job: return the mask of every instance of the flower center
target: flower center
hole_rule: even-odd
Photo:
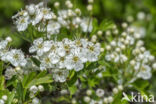
[[[46,58],[45,61],[46,63],[50,63],[50,58]]]
[[[14,59],[19,59],[19,56],[20,55],[16,54],[12,57],[14,57]]]
[[[44,45],[40,44],[39,43],[38,48],[42,48],[43,46]]]
[[[73,58],[74,63],[75,61],[76,63],[79,59],[79,57],[75,56]]]
[[[94,51],[94,47],[92,46],[90,46],[89,49],[90,51]]]

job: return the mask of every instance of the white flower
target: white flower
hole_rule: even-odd
[[[35,25],[41,21],[42,19],[43,21],[52,19],[54,14],[55,13],[51,12],[50,8],[39,8],[41,9],[37,9],[37,11],[35,13],[35,17],[32,22],[33,25]]]
[[[5,104],[4,100],[0,99],[0,104]]]
[[[92,93],[92,91],[91,90],[87,90],[86,93],[86,94],[90,96]]]
[[[42,55],[44,54],[42,53],[49,51],[51,46],[50,44],[51,43],[46,41],[44,42],[43,43],[43,38],[39,38],[35,40],[34,39],[33,45],[34,46],[30,47],[29,52],[32,53],[37,51],[37,55],[41,56]]]
[[[2,98],[5,102],[8,98],[7,95],[3,95]]]
[[[39,99],[35,97],[34,99],[33,97],[32,104],[40,104],[40,103]]]
[[[54,69],[52,71],[53,73],[53,77],[56,82],[65,82],[68,76],[69,72],[68,70],[60,69]]]
[[[29,17],[21,17],[18,19],[17,20],[15,23],[17,26],[18,31],[25,31],[27,28],[30,22],[29,21]]]
[[[90,97],[86,96],[85,95],[84,100],[86,103],[90,102],[91,98],[90,100]]]
[[[34,94],[38,91],[38,87],[34,85],[35,86],[31,86],[29,90],[31,90],[29,91],[34,93]]]
[[[137,77],[142,78],[145,80],[150,79],[152,75],[151,72],[151,68],[147,65],[143,65],[140,67],[140,71],[137,76]]]
[[[61,26],[58,22],[52,21],[50,21],[47,26],[47,30],[48,34],[51,34],[49,35],[54,34],[58,34],[60,30]]]
[[[52,59],[50,55],[45,55],[41,57],[41,61],[40,68],[42,70],[49,68],[53,68],[54,66],[52,62],[53,59]]]
[[[38,88],[39,91],[42,92],[44,91],[44,87],[41,85],[39,85]]]
[[[39,9],[37,8],[36,7],[34,4],[29,4],[31,5],[27,5],[26,8],[26,9],[30,15],[34,15],[36,11],[36,9]]]
[[[13,18],[11,19],[16,19],[20,17],[27,17],[28,16],[28,12],[26,10],[22,10],[20,11],[15,15],[11,17]]]
[[[6,69],[5,73],[5,77],[8,81],[9,80],[15,75],[16,75],[16,73],[14,69],[10,67]]]
[[[23,53],[21,50],[13,49],[9,51],[7,57],[6,55],[7,61],[9,61],[12,65],[17,66],[25,66],[27,62]]]
[[[8,43],[8,41],[4,40],[0,42],[0,50],[5,49],[7,47]]]
[[[80,49],[73,49],[71,54],[66,57],[66,62],[65,60],[66,65],[65,63],[67,69],[69,70],[76,69],[74,70],[78,71],[82,70],[84,66],[81,60],[81,57],[79,55]]]
[[[82,19],[82,20],[80,25],[84,33],[85,32],[91,32],[93,28],[92,24],[92,20],[88,19],[89,18],[86,18]]]
[[[110,96],[108,98],[108,102],[111,103],[112,103],[114,99],[112,98],[114,97]]]
[[[59,62],[60,58],[57,54],[53,53],[50,53],[49,56],[51,59],[52,64],[55,64]]]
[[[152,66],[153,69],[156,69],[156,64],[155,62]]]
[[[87,45],[88,50],[87,55],[88,53],[87,57],[90,62],[94,62],[98,60],[98,56],[100,53],[100,48],[101,50],[100,45],[99,43],[98,45],[98,43],[94,45],[93,43],[89,42],[88,43],[88,47]]]
[[[104,94],[104,90],[102,89],[98,89],[96,90],[96,94],[98,97],[102,97]]]

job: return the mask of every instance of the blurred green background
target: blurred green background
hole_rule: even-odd
[[[93,16],[97,18],[98,18],[98,22],[100,22],[104,19],[112,20],[113,21],[118,25],[122,23],[123,22],[128,22],[128,23],[136,26],[145,28],[146,30],[146,34],[144,38],[146,48],[150,50],[153,55],[156,56],[156,9],[156,0],[94,0],[94,5]],[[9,36],[13,37],[14,43],[13,41],[13,46],[18,47],[20,47],[22,45],[23,41],[14,35],[16,31],[16,27],[13,24],[11,17],[15,14],[22,8],[24,8],[25,5],[32,3],[37,3],[41,1],[42,0],[0,0],[0,36],[3,37]],[[71,0],[76,6],[77,7],[81,8],[84,13],[83,12],[84,16],[86,12],[87,0]],[[152,91],[156,93],[156,73],[153,73],[153,78],[149,81],[151,81]],[[137,17],[140,12],[144,14],[145,15],[145,19],[141,20],[140,21]],[[60,0],[47,0],[50,2],[48,4],[52,9],[53,7],[52,3],[56,1],[62,1]]]

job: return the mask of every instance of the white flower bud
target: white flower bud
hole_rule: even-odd
[[[118,88],[120,91],[123,90],[123,86],[121,85],[119,85]]]
[[[125,45],[128,45],[130,43],[128,42],[130,41],[126,40],[124,41]]]
[[[111,96],[108,97],[108,102],[111,103],[113,102],[113,97]]]
[[[88,11],[92,11],[93,10],[93,6],[92,5],[88,5],[87,8]]]
[[[116,29],[118,27],[115,25],[114,24],[113,29]]]
[[[150,61],[154,61],[155,59],[155,57],[151,55],[150,54],[149,59]]]
[[[100,37],[103,33],[102,31],[98,31],[97,33]]]
[[[115,47],[117,45],[115,41],[113,41],[110,43],[112,47],[113,45]]]
[[[106,32],[107,37],[108,36],[112,34],[111,33],[108,29]]]
[[[71,17],[73,16],[72,10],[68,10],[68,16]]]
[[[137,15],[138,20],[141,20],[145,19],[145,13],[143,12],[139,12]]]
[[[116,55],[112,54],[109,56],[113,59],[116,57],[114,56]]]
[[[127,35],[126,31],[125,33],[124,31],[121,35],[124,37],[128,36]]]
[[[74,99],[72,99],[72,104],[76,104],[76,100]]]
[[[131,60],[130,63],[133,67],[136,63],[136,61],[135,60]]]
[[[32,101],[32,104],[39,104],[39,99],[38,98],[34,98]]]
[[[139,57],[139,59],[142,59],[140,60],[144,59],[144,55],[142,54],[140,54]]]
[[[18,99],[14,98],[12,102],[16,104],[17,102],[18,104]]]
[[[52,17],[54,20],[57,19],[57,16],[54,14]]]
[[[31,92],[29,95],[30,98],[34,98],[35,97],[34,93]]]
[[[106,48],[106,50],[111,50],[111,46],[107,45]]]
[[[88,3],[93,3],[95,1],[93,0],[88,0]]]
[[[121,45],[120,48],[123,50],[126,48],[125,45]]]
[[[105,104],[106,103],[107,104],[108,102],[108,98],[104,98],[103,100]]]
[[[87,90],[86,93],[88,95],[92,95],[92,91],[91,90]]]
[[[44,91],[44,87],[41,85],[39,85],[38,88],[39,91],[42,92]]]
[[[145,44],[144,43],[142,40],[139,40],[136,44],[137,47],[139,47]]]
[[[133,22],[134,20],[133,16],[128,16],[127,19],[128,22]]]
[[[128,30],[129,33],[134,33],[134,29],[129,27]]]
[[[12,38],[10,37],[8,37],[7,36],[6,41],[11,42],[12,42]]]
[[[84,100],[87,104],[88,103],[90,102],[90,97],[86,96],[85,95]]]
[[[93,39],[97,39],[97,36],[95,35],[92,36]]]
[[[35,94],[38,90],[38,88],[34,85],[35,86],[31,86],[29,90]]]
[[[75,11],[76,14],[81,15],[81,10],[78,8],[76,8]]]
[[[60,5],[60,3],[59,2],[55,2],[54,5],[54,7],[58,8]]]
[[[145,52],[146,48],[145,50],[145,47],[141,47],[140,50],[143,52]]]
[[[116,36],[119,32],[116,28],[113,32]]]
[[[62,91],[61,89],[61,94],[64,95],[68,93],[68,90],[64,89]]]
[[[134,36],[134,38],[138,39],[142,37],[141,36],[139,33],[135,33]]]
[[[117,94],[118,93],[118,89],[116,88],[114,88],[113,91],[114,94]]]
[[[22,69],[20,67],[16,67],[15,69],[16,71],[20,71]]]
[[[120,48],[116,48],[115,50],[116,52],[120,52],[121,51]]]
[[[155,62],[152,66],[153,69],[156,70],[156,64]]]
[[[32,5],[26,6],[26,8],[27,10],[30,15],[33,15],[34,14],[36,9],[34,4],[30,4]]]
[[[73,8],[73,4],[71,3],[66,7],[71,8]]]
[[[6,96],[8,95],[3,95],[2,98],[5,102],[6,101],[8,97]]]
[[[98,97],[102,97],[104,94],[104,90],[102,89],[98,89],[96,90],[96,94]]]
[[[0,104],[5,104],[4,100],[0,99]]]
[[[100,48],[100,51],[103,52],[104,52],[104,48]]]
[[[128,24],[124,22],[123,24],[122,22],[122,27],[125,28],[129,27],[128,26]]]
[[[70,2],[72,1],[68,0],[65,2],[65,5],[68,5],[72,3]]]

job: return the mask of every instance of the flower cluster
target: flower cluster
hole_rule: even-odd
[[[48,40],[44,41],[43,38],[39,38],[39,39],[34,40],[33,45],[30,47],[29,52],[32,53],[36,52],[37,54],[36,58],[41,61],[40,68],[41,70],[48,69],[65,69],[63,68],[70,70],[74,69],[76,71],[82,70],[84,66],[84,62],[85,63],[89,61],[90,62],[94,62],[98,60],[98,57],[100,53],[100,45],[99,43],[93,44],[93,43],[88,41],[85,39],[79,39],[72,41],[66,38],[61,41],[56,41]]]
[[[7,95],[3,95],[1,99],[0,100],[0,104],[5,104],[8,98]]]
[[[32,100],[32,103],[30,104],[40,104],[40,100],[36,97],[35,97],[38,92],[43,92],[44,91],[44,87],[42,85],[34,86],[36,85],[32,86],[31,86],[29,90],[30,91],[30,95],[29,95]]]
[[[30,24],[35,27],[38,31],[43,32],[47,32],[49,38],[51,36],[49,35],[57,34],[59,33],[61,28],[71,29],[72,28],[76,28],[76,29],[80,27],[81,28],[83,32],[91,32],[93,28],[92,25],[92,20],[88,19],[90,18],[84,17],[82,19],[80,9],[76,8],[74,11],[72,8],[72,6],[68,6],[73,4],[71,2],[67,0],[66,2],[67,6],[69,9],[58,10],[57,13],[55,13],[49,8],[44,6],[44,3],[42,2],[36,5],[33,4],[26,6],[24,10],[22,10],[12,17],[14,19],[14,23],[16,24],[18,31],[24,31],[28,28],[29,24]],[[59,5],[58,1],[56,5],[54,6]]]
[[[128,67],[126,68],[130,68],[135,70],[134,77],[135,75],[140,78],[147,79],[151,78],[152,74],[151,76],[152,63],[154,63],[155,57],[150,54],[150,51],[146,50],[144,46],[143,47],[144,43],[140,38],[143,37],[131,27],[128,27],[126,31],[122,32],[121,35],[110,41],[108,45],[106,45],[107,54],[105,55],[105,59],[109,62],[120,63],[122,64],[129,63]],[[130,60],[128,57],[130,56],[129,55],[133,56]],[[125,25],[123,27],[127,28],[125,26]]]
[[[1,41],[0,44],[2,44],[0,47],[0,59],[3,61],[11,63],[12,65],[16,67],[19,66],[24,67],[25,66],[27,62],[24,55],[22,51],[18,49],[12,49],[8,50],[10,49],[7,47],[9,45],[9,41],[7,37],[6,40]]]

